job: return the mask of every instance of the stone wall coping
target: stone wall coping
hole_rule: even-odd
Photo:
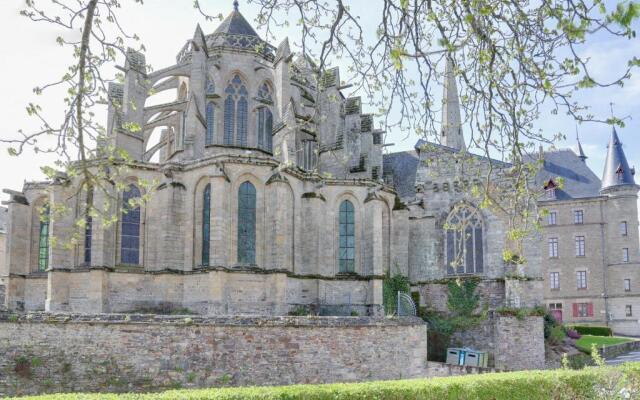
[[[297,274],[285,269],[265,269],[257,267],[234,267],[230,268],[221,266],[211,266],[187,270],[168,268],[160,270],[147,270],[142,267],[118,266],[114,267],[100,266],[92,266],[90,267],[80,267],[74,268],[52,267],[47,270],[47,272],[73,273],[87,273],[91,271],[104,271],[112,273],[159,275],[196,275],[214,272],[239,273],[265,275],[281,274],[294,279],[313,279],[337,281],[359,281],[382,280],[386,277],[383,275],[363,275],[352,273],[339,273],[333,276],[314,274]],[[26,275],[11,274],[15,277],[32,278],[47,278],[46,272],[39,272]]]
[[[222,326],[255,327],[305,327],[328,328],[416,326],[422,325],[426,327],[426,322],[417,317],[361,317],[327,316],[259,316],[246,315],[224,316],[172,315],[142,314],[93,314],[36,312],[28,313],[13,313],[0,311],[0,323],[36,323],[69,324],[87,323],[92,324],[125,324],[193,326]]]

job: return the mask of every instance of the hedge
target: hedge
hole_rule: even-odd
[[[571,328],[577,331],[581,335],[604,336],[613,336],[612,328],[604,326],[569,325],[567,327]]]
[[[530,371],[473,375],[454,377],[343,384],[315,385],[302,385],[275,387],[257,387],[189,390],[176,390],[159,393],[141,394],[71,394],[49,395],[31,398],[42,400],[167,400],[171,399],[210,400],[361,400],[442,400],[467,399],[480,400],[525,399],[529,400],[564,399],[578,400],[610,398],[620,393],[630,393],[632,399],[640,395],[640,363],[629,363],[618,367],[590,367],[579,370],[564,370]]]

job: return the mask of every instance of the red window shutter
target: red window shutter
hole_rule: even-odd
[[[588,303],[587,306],[587,314],[589,317],[593,317],[593,305],[592,303]]]
[[[577,303],[573,303],[573,317],[578,317],[578,305]]]

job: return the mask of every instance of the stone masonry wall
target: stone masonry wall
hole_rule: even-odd
[[[496,368],[508,370],[539,369],[544,368],[545,356],[543,325],[542,317],[531,316],[520,319],[512,317],[495,316],[487,319],[474,328],[461,332],[457,332],[452,339],[452,344],[458,347],[467,347],[477,350],[490,352],[490,365]]]
[[[90,391],[113,392],[156,390],[167,388],[338,382],[408,378],[425,376],[427,372],[426,327],[422,320],[415,318],[394,319],[351,317],[230,317],[194,318],[142,315],[20,314],[0,314],[0,395],[20,395],[50,392]]]

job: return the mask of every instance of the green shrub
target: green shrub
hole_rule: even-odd
[[[640,363],[632,363],[617,367],[591,367],[580,370],[565,370],[529,371],[459,376],[455,377],[324,385],[302,385],[275,387],[254,387],[169,391],[160,393],[138,394],[62,394],[38,397],[41,400],[96,400],[100,399],[141,400],[185,399],[196,400],[251,400],[255,399],[266,400],[286,399],[291,400],[363,400],[367,399],[384,400],[442,400],[447,399],[502,400],[512,399],[545,400],[552,398],[558,400],[583,400],[588,399],[619,398],[619,393],[627,393],[629,398],[637,398],[640,382]]]
[[[549,337],[548,338],[548,342],[553,345],[555,345],[560,344],[565,337],[565,332],[562,326],[555,326],[551,328]]]
[[[589,326],[573,325],[569,325],[569,327],[575,330],[581,335],[604,336],[613,336],[612,328],[604,326]]]

